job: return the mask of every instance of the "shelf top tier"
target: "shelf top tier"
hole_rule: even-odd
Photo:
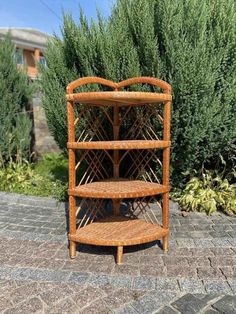
[[[157,183],[149,182],[138,180],[129,180],[120,178],[118,179],[112,179],[96,182],[85,184],[78,186],[74,189],[69,189],[69,195],[73,195],[83,197],[111,199],[136,198],[137,197],[151,196],[159,194],[169,192],[169,187]]]
[[[171,101],[172,97],[170,94],[160,93],[145,92],[119,91],[111,91],[107,92],[86,92],[67,94],[65,99],[68,101],[72,101],[78,103],[88,104],[96,106],[135,106],[148,104],[155,103],[160,103],[164,102]]]
[[[79,142],[68,142],[67,145],[68,148],[77,149],[95,149],[116,150],[120,150],[141,149],[148,149],[163,148],[170,147],[170,141],[156,140],[123,140],[119,141],[101,141]]]

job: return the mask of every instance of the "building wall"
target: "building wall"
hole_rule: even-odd
[[[32,102],[34,130],[34,147],[33,149],[37,155],[42,155],[43,153],[56,152],[60,152],[60,150],[54,139],[50,133],[50,132],[47,125],[46,118],[44,110],[42,106],[42,103],[40,95],[35,95],[33,98]]]
[[[27,73],[29,77],[36,77],[38,72],[37,69],[36,65],[35,60],[34,52],[29,50],[23,50],[23,56],[25,64],[27,68]]]

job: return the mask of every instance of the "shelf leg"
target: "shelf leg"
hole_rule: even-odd
[[[166,194],[163,194],[162,214],[163,220],[163,228],[165,229],[169,229],[169,193],[164,193]],[[169,234],[168,234],[162,238],[163,242],[163,248],[164,252],[167,252],[169,247]]]
[[[70,258],[73,259],[76,257],[76,242],[72,241],[70,241]]]
[[[118,246],[117,249],[117,263],[118,265],[122,265],[123,255],[123,246]]]
[[[75,235],[76,233],[76,200],[74,196],[69,196],[69,231],[70,235]],[[69,247],[70,252],[70,256],[71,258],[75,258],[76,256],[76,242],[71,240],[70,241],[70,249]]]
[[[167,234],[166,236],[162,238],[162,242],[164,242],[162,244],[164,252],[168,252],[169,246],[169,242],[168,244],[169,240],[168,242],[169,238],[168,240],[169,236]]]

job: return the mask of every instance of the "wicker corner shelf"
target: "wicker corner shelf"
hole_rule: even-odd
[[[170,139],[171,86],[162,80],[146,77],[133,78],[117,83],[97,77],[89,77],[76,80],[68,85],[66,95],[68,115],[68,141],[67,145],[69,152],[69,227],[70,253],[71,259],[76,256],[76,242],[94,245],[113,246],[117,247],[117,263],[122,264],[123,246],[134,245],[153,241],[159,239],[163,239],[163,250],[168,251],[169,217],[169,175]],[[111,91],[73,93],[79,87],[88,84],[99,84],[111,89]],[[133,84],[148,84],[162,90],[162,92],[139,92],[126,90]],[[158,222],[156,211],[152,209],[154,205],[162,209],[162,223]],[[107,210],[107,202],[111,198],[113,205],[113,214]],[[77,170],[82,168],[83,172],[78,182]],[[121,200],[126,204],[126,211],[121,210]],[[76,206],[76,197],[80,197],[80,205]],[[162,196],[162,201],[158,200],[158,196]],[[157,176],[162,172],[161,179]]]

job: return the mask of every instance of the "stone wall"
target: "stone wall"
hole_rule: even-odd
[[[34,129],[33,127],[34,137],[34,144],[33,151],[38,155],[40,155],[44,153],[55,152],[60,152],[60,150],[58,146],[51,135],[48,127],[44,110],[42,106],[41,96],[39,95],[35,95],[32,100],[33,120]]]

